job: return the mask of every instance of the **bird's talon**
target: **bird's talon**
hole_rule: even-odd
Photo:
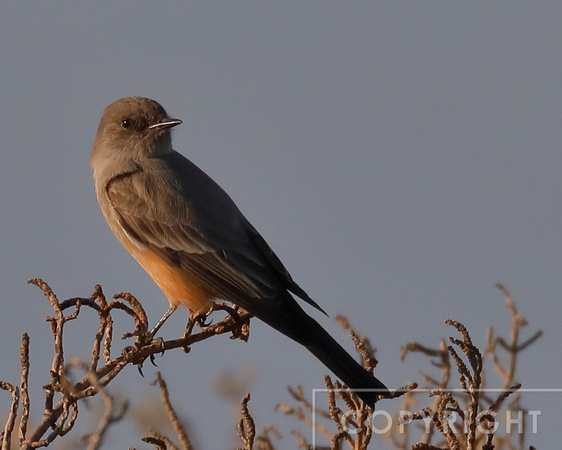
[[[190,320],[199,325],[200,328],[204,328],[210,326],[212,323],[212,318],[209,317],[210,313],[211,312],[207,313],[199,313],[191,317]],[[189,321],[188,323],[188,328],[189,326]]]
[[[213,322],[212,318],[209,317],[205,315],[201,315],[198,321],[200,327],[202,328],[210,326]]]
[[[162,337],[158,337],[156,340],[156,341],[160,346],[162,350],[161,351],[161,356],[163,356],[165,352],[165,341]]]

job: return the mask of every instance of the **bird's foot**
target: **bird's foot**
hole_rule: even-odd
[[[139,348],[150,345],[155,345],[160,347],[161,351],[160,355],[163,356],[165,352],[165,341],[161,336],[153,340],[153,332],[148,332],[150,333],[146,333],[140,337],[140,341],[137,345],[137,349],[141,349]],[[140,361],[136,363],[139,374],[144,377],[143,370],[142,372],[144,362],[146,359],[146,357]],[[155,354],[151,353],[148,357],[153,366],[158,367],[155,361]]]
[[[212,313],[214,308],[212,307],[211,309],[205,312],[190,313],[190,316],[187,327],[188,328],[194,326],[191,324],[197,324],[202,329],[211,325],[212,323],[212,318],[210,318],[211,313]]]

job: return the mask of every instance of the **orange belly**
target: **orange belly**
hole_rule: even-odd
[[[214,296],[204,288],[201,285],[196,278],[192,276],[184,270],[171,266],[154,253],[150,251],[136,249],[130,252],[144,269],[152,278],[160,288],[168,299],[171,305],[176,307],[182,304],[189,308],[189,310],[197,314],[206,313],[212,308]]]

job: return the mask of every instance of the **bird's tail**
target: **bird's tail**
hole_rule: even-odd
[[[314,355],[344,383],[353,390],[357,390],[356,394],[366,403],[373,408],[379,395],[388,393],[386,386],[358,363],[339,343],[334,340],[322,326],[307,314],[287,292],[283,307],[278,310],[271,309],[264,309],[252,312],[258,317],[282,333],[304,346]]]
[[[384,384],[368,371],[364,368],[312,318],[308,317],[309,321],[307,327],[310,331],[308,338],[308,342],[301,342],[313,354],[342,381],[352,390],[357,389],[356,394],[366,403],[373,408],[378,396],[382,394],[387,394],[388,390]]]

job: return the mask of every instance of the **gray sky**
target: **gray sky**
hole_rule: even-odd
[[[185,124],[175,129],[174,146],[222,185],[280,256],[298,283],[332,315],[345,313],[360,332],[369,335],[378,350],[377,376],[393,388],[419,379],[418,368],[429,370],[429,361],[417,355],[400,362],[400,347],[413,339],[430,346],[455,333],[442,323],[445,318],[456,318],[469,328],[477,345],[483,346],[488,325],[505,335],[511,323],[500,292],[493,286],[500,281],[511,291],[528,323],[523,338],[542,328],[545,337],[520,356],[517,378],[528,388],[560,388],[562,301],[561,179],[562,5],[559,1],[395,1],[387,2],[289,1],[202,1],[184,2],[64,2],[3,4],[0,16],[0,133],[3,157],[0,166],[1,253],[0,380],[18,383],[19,341],[24,330],[31,334],[35,413],[40,415],[50,333],[44,318],[51,310],[39,291],[25,282],[36,275],[48,281],[60,298],[90,295],[95,284],[100,282],[108,295],[128,290],[140,298],[154,323],[168,305],[161,292],[112,236],[97,206],[87,160],[103,107],[118,98],[136,94],[154,98]],[[208,448],[232,447],[229,410],[213,391],[212,381],[224,371],[252,367],[257,373],[251,408],[265,423],[285,423],[282,414],[271,412],[277,402],[287,401],[286,384],[320,387],[324,369],[309,353],[256,321],[248,345],[219,338],[195,346],[190,355],[171,352],[157,361],[184,416],[195,423],[194,437]],[[542,410],[538,433],[529,443],[548,449],[557,443],[561,395],[527,394],[526,407]],[[154,369],[147,366],[144,380],[129,367],[131,383],[114,386],[137,402],[151,387]],[[88,358],[87,321],[84,317],[66,353]],[[144,448],[131,427],[124,433],[110,433],[108,446]],[[162,332],[167,338],[180,335],[187,316],[178,312]],[[322,319],[327,328],[350,349],[345,333],[328,319]],[[286,432],[283,445],[293,447],[294,439]],[[489,387],[499,382],[490,375]],[[0,401],[6,410],[7,394]]]

